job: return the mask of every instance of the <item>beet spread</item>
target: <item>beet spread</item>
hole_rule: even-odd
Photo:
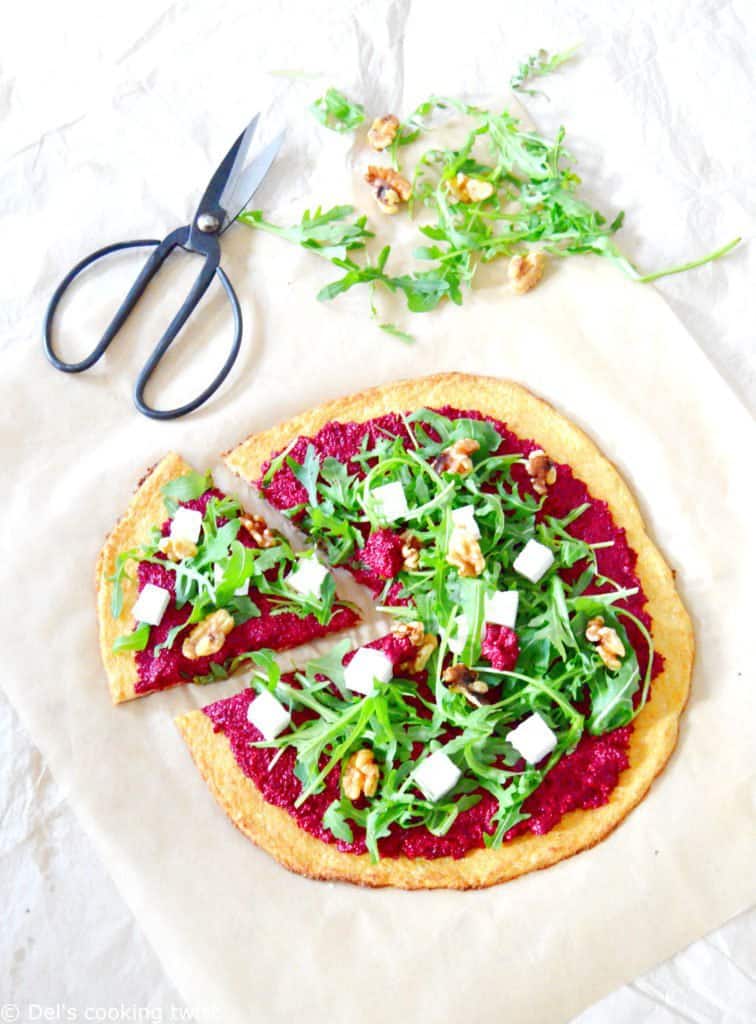
[[[246,712],[254,691],[248,690],[203,709],[218,730],[227,736],[241,770],[253,780],[268,801],[287,810],[306,831],[346,852],[365,853],[364,838],[356,828],[353,844],[338,840],[322,824],[323,813],[340,794],[340,770],[337,766],[328,776],[325,789],[295,809],[300,785],[293,772],[296,754],[289,748],[281,752],[255,748],[249,745],[262,737],[247,721]],[[528,832],[545,835],[568,811],[598,807],[607,802],[628,762],[628,749],[632,725],[598,737],[584,734],[574,752],[560,760],[522,807],[530,816],[507,833],[507,839]],[[570,527],[573,535],[588,542],[614,541],[611,547],[597,549],[598,570],[624,588],[639,588],[637,593],[622,603],[649,628],[651,622],[644,608],[646,600],[635,572],[636,554],[627,543],[625,532],[615,524],[605,503],[591,497],[584,483],[574,477],[569,466],[559,463],[557,481],[549,488],[542,514],[562,517],[581,503],[590,506]],[[473,807],[460,813],[446,836],[435,837],[422,826],[405,830],[394,826],[390,835],[379,841],[380,856],[437,857],[463,857],[469,850],[484,846],[484,833],[494,831],[490,821],[497,807],[494,797],[481,789],[481,800]],[[349,471],[362,477],[361,467],[351,461],[367,434],[372,442],[387,434],[409,436],[402,416],[390,414],[365,423],[328,423],[315,437],[300,437],[289,452],[294,460],[301,462],[310,443],[321,457],[332,456],[347,464]],[[400,548],[397,535],[390,530],[375,531],[350,566],[355,576],[377,593],[395,572]],[[511,668],[518,658],[517,637],[513,630],[487,624],[482,653],[496,667]],[[268,501],[282,510],[307,502],[307,494],[285,464],[262,489]],[[503,437],[500,452],[529,454],[537,446],[535,442],[518,438],[499,421],[471,412],[442,408],[437,411],[452,419],[463,417],[489,420]],[[641,674],[647,669],[647,650],[635,624],[627,622],[627,636],[636,650]],[[534,493],[524,466],[515,463],[511,472],[522,493]],[[391,648],[396,638],[388,637],[369,646],[381,647],[396,664],[407,654]],[[390,590],[387,601],[398,600],[398,585]],[[654,659],[653,676],[661,670],[661,658]],[[564,572],[579,574],[580,566]],[[268,768],[277,753],[274,768]]]
[[[275,604],[258,591],[252,588],[249,595],[261,614],[232,629],[222,649],[212,656],[191,660],[184,657],[181,650],[184,633],[179,634],[172,646],[155,653],[155,648],[164,642],[170,630],[185,621],[191,609],[187,606],[179,610],[171,600],[159,626],[151,628],[149,644],[145,650],[136,652],[138,679],[134,689],[138,694],[173,686],[180,680],[190,681],[208,675],[211,664],[225,665],[239,654],[263,648],[285,650],[355,624],[358,616],[347,608],[336,609],[328,625],[322,627],[312,615],[301,618],[292,612],[272,614]],[[138,590],[150,582],[175,594],[175,574],[161,565],[149,562],[140,562],[137,569]],[[222,498],[221,491],[210,490],[197,499],[183,503],[186,507],[204,511],[211,497]],[[247,546],[253,546],[253,540],[241,529],[238,539]],[[168,533],[171,524],[167,521],[162,528],[163,536]]]

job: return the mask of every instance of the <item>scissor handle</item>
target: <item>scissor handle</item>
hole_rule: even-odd
[[[172,232],[163,240],[139,240],[115,243],[98,250],[81,260],[63,279],[51,298],[44,320],[44,346],[47,357],[55,368],[68,373],[83,372],[95,365],[105,352],[123,325],[149,283],[173,249],[182,246],[205,257],[202,268],[188,296],[162,336],[138,376],[134,391],[134,402],[141,413],[156,420],[177,418],[197,409],[218,389],[228,375],[239,353],[242,334],[242,316],[238,298],[227,276],[219,265],[220,251],[217,236],[210,234],[203,236],[185,227]],[[196,398],[182,406],[169,410],[157,410],[145,402],[144,393],[150,379],[168,349],[205,293],[215,273],[217,274],[230,302],[234,319],[234,337],[229,355],[216,377]],[[98,260],[118,251],[147,246],[155,247],[98,343],[89,355],[75,363],[64,362],[55,352],[52,341],[52,323],[62,296],[78,275]]]

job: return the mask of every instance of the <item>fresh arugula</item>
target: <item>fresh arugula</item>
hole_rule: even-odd
[[[145,649],[148,645],[150,633],[150,626],[146,623],[140,623],[131,633],[120,636],[113,643],[113,652],[134,651],[140,651]]]
[[[364,108],[361,104],[352,102],[341,92],[334,88],[329,88],[323,96],[319,98],[310,106],[310,110],[320,123],[331,130],[341,133],[351,131],[364,122],[365,116]]]
[[[361,284],[369,287],[371,315],[378,317],[374,297],[377,290],[403,294],[409,313],[430,312],[446,301],[461,305],[482,266],[535,248],[556,258],[585,254],[601,255],[636,282],[647,283],[721,259],[741,241],[737,238],[699,258],[654,272],[639,272],[613,239],[625,219],[622,211],[610,218],[578,196],[581,183],[573,158],[565,148],[563,127],[552,139],[523,127],[512,112],[487,110],[449,97],[432,96],[413,111],[401,125],[389,151],[394,168],[400,169],[400,150],[412,143],[420,143],[432,133],[438,116],[454,115],[467,125],[467,134],[458,146],[442,148],[431,144],[417,153],[411,175],[413,188],[408,212],[417,218],[421,244],[414,249],[415,266],[408,273],[391,273],[391,246],[383,246],[376,258],[365,246],[373,236],[364,216],[356,217],[352,206],[337,206],[328,211],[305,212],[299,224],[288,227],[273,225],[258,210],[243,214],[241,219],[250,226],[274,233],[326,257],[342,274],[319,289],[317,298],[327,302]],[[333,89],[314,105],[319,120],[339,131],[351,130],[364,119],[364,111]],[[527,86],[565,64],[574,55],[574,49],[551,55],[543,50],[523,61],[510,81],[514,90],[534,94]],[[459,173],[490,183],[494,190],[489,198],[476,202],[457,202],[451,185]],[[382,332],[407,343],[412,336],[393,324],[378,323]]]

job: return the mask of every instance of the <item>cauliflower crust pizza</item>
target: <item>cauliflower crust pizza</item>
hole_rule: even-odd
[[[643,798],[673,752],[690,682],[694,649],[691,623],[674,585],[673,574],[647,533],[635,500],[616,470],[583,432],[517,383],[449,373],[390,385],[323,405],[246,441],[225,455],[226,464],[290,518],[327,563],[344,567],[369,588],[392,624],[383,637],[355,650],[345,641],[298,671],[282,675],[270,650],[251,651],[245,665],[254,669],[248,689],[177,718],[178,727],[213,795],[240,830],[289,869],[314,878],[411,889],[485,887],[555,863],[601,841]]]

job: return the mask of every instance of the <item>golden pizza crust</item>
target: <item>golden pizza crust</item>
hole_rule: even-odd
[[[123,603],[121,614],[116,620],[111,614],[111,601],[113,585],[108,579],[115,571],[117,557],[120,552],[135,548],[148,541],[153,527],[162,523],[167,518],[161,491],[167,482],[189,473],[192,468],[177,454],[169,453],[149,471],[136,490],[125,514],[107,538],[97,560],[96,571],[97,605],[101,653],[113,702],[118,703],[148,695],[134,692],[138,677],[135,651],[115,652],[111,649],[116,638],[131,631],[133,627],[132,607],[137,597],[136,562],[132,560],[127,566],[127,575],[122,579]]]
[[[665,658],[665,669],[654,681],[653,695],[636,720],[629,751],[630,763],[606,806],[570,812],[546,836],[522,835],[495,850],[475,849],[460,859],[386,859],[372,865],[367,855],[347,854],[303,831],[286,811],[267,803],[254,783],[237,767],[228,739],[198,710],[177,718],[177,724],[201,772],[221,806],[245,834],[292,871],[315,878],[341,880],[372,886],[394,886],[410,889],[439,888],[481,888],[551,865],[597,843],[612,831],[641,800],[669,758],[676,743],[679,719],[689,692],[694,646],[691,621],[674,587],[673,574],[647,534],[637,504],[618,472],[585,434],[545,402],[513,382],[459,374],[446,374],[385,386],[327,404],[247,440],[224,457],[229,467],[247,480],[255,480],[270,453],[286,447],[299,434],[313,435],[329,420],[364,421],[386,413],[447,405],[480,412],[505,422],[519,437],[535,439],[554,459],[568,464],[587,485],[593,497],[606,501],[617,524],[625,528],[629,544],[638,554],[637,572],[646,594],[656,648]]]

